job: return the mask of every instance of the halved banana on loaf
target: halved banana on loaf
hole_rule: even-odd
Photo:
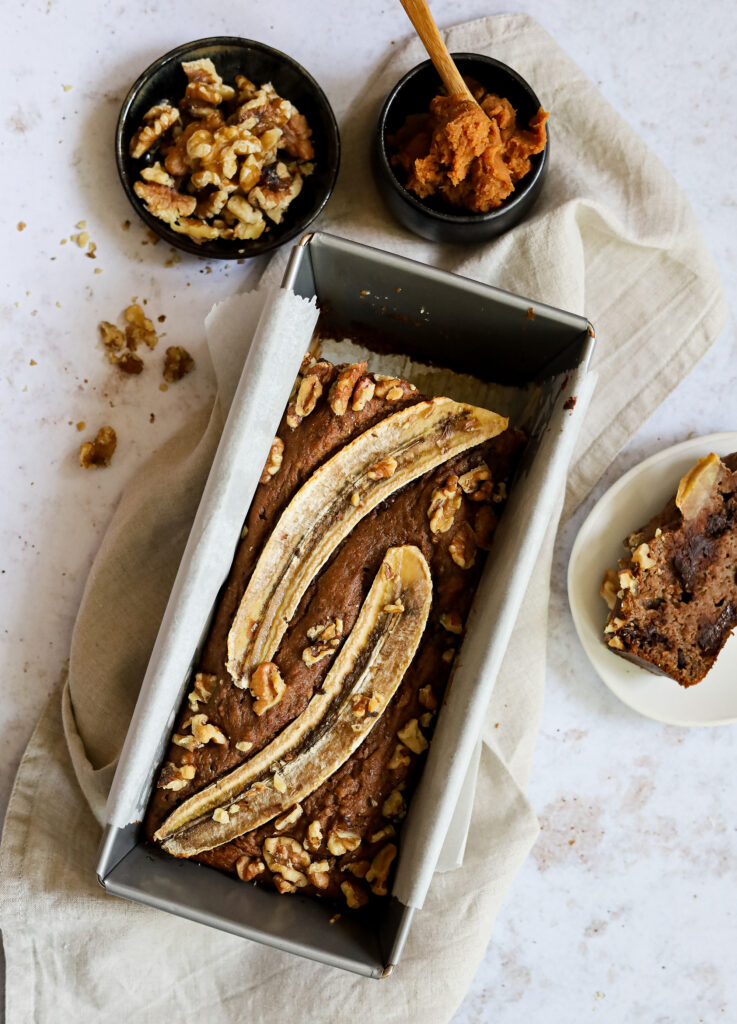
[[[388,549],[353,628],[322,685],[322,693],[315,693],[304,711],[265,748],[241,766],[181,804],[164,822],[154,836],[171,855],[187,858],[226,843],[274,818],[308,796],[342,765],[362,743],[393,696],[413,658],[426,624],[432,600],[432,583],[428,563],[417,546],[409,545]]]
[[[456,455],[505,431],[509,420],[490,411],[439,397],[404,409],[388,417],[355,438],[315,472],[296,494],[281,516],[263,550],[239,606],[228,637],[228,669],[237,687],[245,689],[256,666],[271,661],[305,591],[337,546],[369,512],[396,491]]]

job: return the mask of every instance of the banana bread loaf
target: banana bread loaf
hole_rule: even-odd
[[[368,373],[366,363],[336,366],[307,356],[265,467],[188,694],[179,711],[145,823],[147,837],[175,856],[186,856],[288,893],[297,891],[338,898],[353,909],[389,892],[401,824],[428,746],[485,557],[507,498],[507,486],[524,444],[524,434],[493,413],[444,398],[426,399],[407,381]]]

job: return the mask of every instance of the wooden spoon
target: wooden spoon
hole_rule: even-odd
[[[400,0],[403,7],[428,53],[449,95],[461,95],[466,99],[478,106],[477,102],[468,88],[449,53],[430,11],[426,0]]]

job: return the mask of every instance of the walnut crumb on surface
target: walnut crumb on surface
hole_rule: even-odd
[[[164,369],[163,372],[164,380],[170,383],[179,381],[193,369],[195,364],[194,360],[183,346],[170,346],[166,349]]]
[[[113,428],[109,426],[103,426],[98,432],[94,441],[83,442],[79,450],[79,463],[83,469],[105,467],[109,465],[116,448],[117,442],[116,434]]]

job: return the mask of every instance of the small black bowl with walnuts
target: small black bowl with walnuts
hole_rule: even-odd
[[[116,153],[120,178],[131,202],[149,227],[178,248],[209,258],[232,259],[264,254],[303,232],[321,210],[332,191],[338,171],[340,143],[335,117],[322,90],[302,67],[286,55],[258,42],[228,37],[216,37],[178,47],[151,65],[134,84],[120,111],[116,140]]]

